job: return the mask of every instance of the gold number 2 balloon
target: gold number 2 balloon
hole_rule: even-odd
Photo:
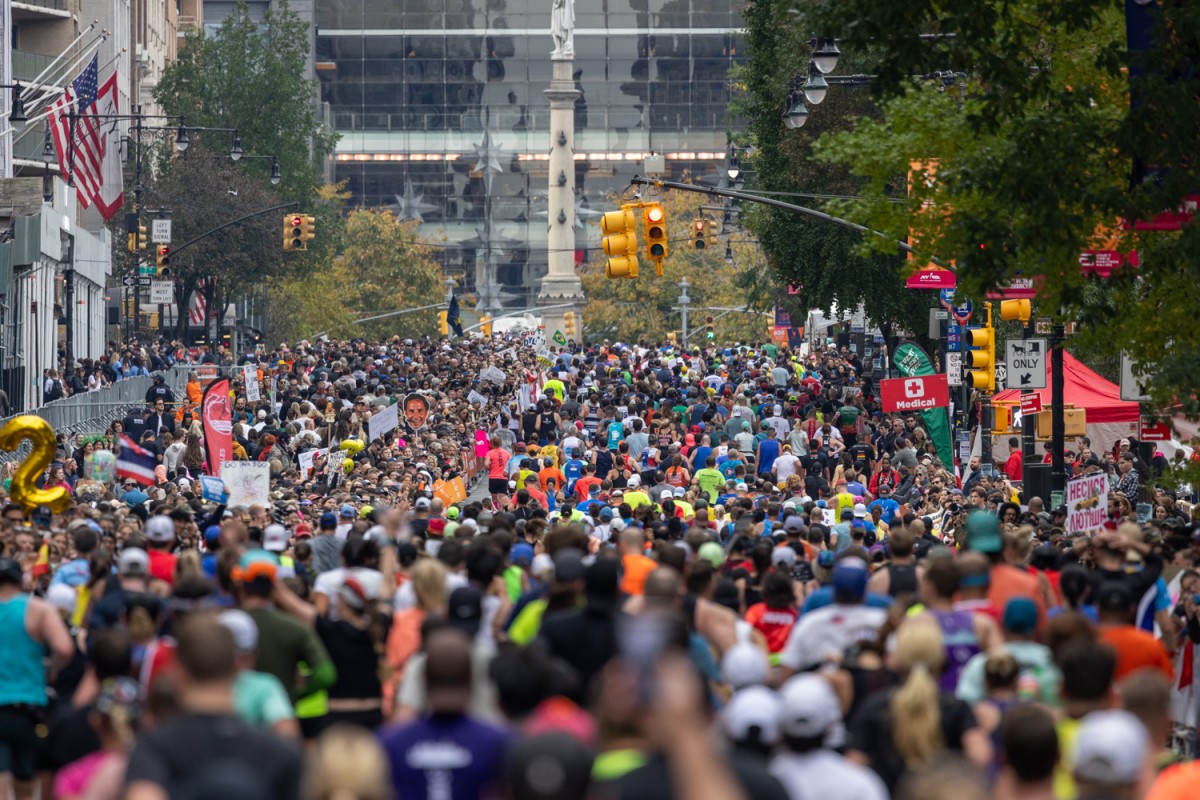
[[[71,501],[71,495],[65,487],[38,489],[35,484],[37,478],[51,462],[56,452],[55,431],[45,420],[33,415],[25,415],[14,418],[0,430],[0,449],[12,451],[17,449],[25,438],[31,442],[32,450],[18,468],[12,478],[9,493],[12,500],[30,511],[44,505],[57,513],[66,510]]]

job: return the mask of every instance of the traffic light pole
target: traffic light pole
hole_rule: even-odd
[[[1035,451],[1035,441],[1036,419],[1035,415],[1022,413],[1022,461],[1025,466],[1035,463],[1036,456]],[[1022,329],[1022,340],[1027,341],[1030,337],[1034,324],[1032,317]],[[1023,399],[1028,394],[1032,394],[1032,391],[1023,389],[1021,395]]]
[[[1065,460],[1065,433],[1063,352],[1065,335],[1065,326],[1059,322],[1053,325],[1050,345],[1052,372],[1051,378],[1052,466],[1052,490],[1063,492],[1066,487]]]
[[[297,207],[301,204],[297,201],[290,202],[253,212],[225,223],[197,236],[181,245],[172,249],[172,257],[184,249],[224,229],[235,225],[252,218],[280,210]]]

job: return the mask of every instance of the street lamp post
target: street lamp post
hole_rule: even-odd
[[[690,303],[690,298],[687,293],[687,289],[690,285],[685,276],[681,278],[679,285],[681,291],[679,299],[679,305],[681,314],[682,340],[683,347],[686,351],[688,344],[688,311]]]

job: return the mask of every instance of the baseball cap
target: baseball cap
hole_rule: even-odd
[[[414,509],[429,509],[431,504],[428,498],[424,497],[418,497],[414,503]]]
[[[1003,548],[1003,541],[1000,530],[998,518],[993,514],[982,511],[975,511],[969,515],[966,521],[966,536],[967,548],[984,554],[999,553]]]
[[[320,520],[320,529],[331,529],[336,528],[338,524],[337,515],[330,511],[322,513]]]
[[[853,508],[844,508],[840,513],[840,520],[846,520],[853,519],[855,515]]]
[[[627,482],[628,488],[632,489],[637,487],[641,485],[641,480],[639,476],[635,474],[630,476]]]
[[[368,601],[368,596],[366,590],[356,578],[350,577],[346,577],[339,591],[339,596],[349,606],[357,611],[361,611],[365,609]]]
[[[341,505],[340,513],[340,517],[352,519],[357,515],[352,505],[348,504]]]
[[[518,543],[511,548],[510,559],[514,565],[515,564],[526,566],[531,566],[534,558],[534,551],[531,545],[524,543]]]
[[[824,736],[830,728],[842,718],[838,701],[830,684],[815,674],[800,674],[789,679],[783,686],[779,694],[781,706],[781,728],[783,735],[798,738],[812,738]]]
[[[150,518],[146,523],[145,534],[147,540],[157,543],[167,543],[175,541],[175,535],[174,524],[170,518],[162,515],[157,515]]]
[[[697,553],[697,558],[710,562],[714,568],[718,568],[724,563],[725,557],[724,551],[720,544],[710,541],[701,545]]]
[[[1004,630],[1020,635],[1027,635],[1033,633],[1037,626],[1038,614],[1037,607],[1033,600],[1026,597],[1014,597],[1008,601],[1004,608],[1002,622]]]
[[[857,600],[862,598],[865,594],[869,576],[869,570],[866,562],[859,558],[852,557],[839,560],[833,567],[831,582],[837,597],[844,597]]]
[[[229,609],[222,612],[218,617],[219,622],[232,633],[237,650],[243,653],[248,653],[256,650],[259,636],[257,625],[249,614],[240,609]]]
[[[663,490],[660,494],[660,500],[666,500],[673,499],[673,492],[670,490]]]
[[[1109,786],[1135,783],[1139,779],[1147,753],[1149,739],[1146,730],[1137,717],[1125,710],[1097,710],[1084,717],[1076,739],[1074,765],[1074,776],[1081,781]]]
[[[64,583],[58,583],[48,586],[45,598],[50,605],[61,612],[72,613],[76,610],[77,602],[76,590]]]
[[[684,497],[686,493],[684,487],[675,487],[673,494],[674,497],[679,498]]]
[[[770,666],[767,655],[758,647],[748,641],[736,643],[721,658],[721,672],[727,684],[736,691],[750,686],[765,685],[768,677]]]
[[[450,506],[446,511],[446,515],[448,519],[453,520],[457,520],[459,517],[459,510],[457,506]]]
[[[771,561],[772,565],[790,570],[795,564],[797,560],[797,555],[795,550],[789,546],[775,547],[771,553]]]
[[[853,508],[853,517],[861,519],[867,517],[867,511],[866,506],[862,503],[856,503]]]
[[[287,549],[289,538],[288,532],[284,526],[280,524],[275,523],[267,526],[263,532],[263,549],[272,552],[282,552]]]
[[[149,563],[148,554],[140,548],[126,548],[121,553],[118,560],[118,572],[121,576],[134,577],[143,577],[147,575],[149,570]]]
[[[478,633],[482,620],[482,596],[477,588],[470,586],[465,586],[457,589],[450,595],[447,612],[447,621],[449,625],[473,637]]]
[[[799,514],[790,514],[784,521],[784,529],[787,531],[800,531],[805,527],[804,518]]]
[[[752,729],[758,728],[757,738],[761,744],[770,745],[778,743],[780,736],[780,716],[781,704],[779,696],[774,691],[759,685],[745,688],[735,693],[721,712],[721,723],[728,737],[735,742],[744,741],[750,738]]]
[[[303,523],[296,525],[295,532],[296,539],[305,538],[310,538],[312,535],[312,530],[310,524],[301,522]]]
[[[612,507],[606,507],[600,510],[599,518],[603,521],[611,521],[614,515]]]

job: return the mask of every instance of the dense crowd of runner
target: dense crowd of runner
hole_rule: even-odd
[[[14,465],[6,464],[0,563],[0,796],[97,799],[572,798],[1038,800],[1170,800],[1200,795],[1194,752],[1200,636],[1200,532],[1188,496],[1155,485],[1163,464],[1143,462],[1135,442],[1073,445],[1071,470],[1110,474],[1108,524],[1088,533],[1066,531],[1067,508],[1024,494],[1017,459],[1000,472],[942,462],[918,415],[884,414],[856,354],[833,347],[802,355],[777,346],[659,349],[604,343],[541,358],[518,339],[310,342],[210,364],[230,381],[235,459],[269,464],[270,503],[230,507],[206,498],[200,477],[213,474],[198,407],[208,375],[199,364],[182,392],[156,378],[141,407],[102,431],[59,440],[59,451],[37,486],[67,488],[73,500],[63,513],[7,502]],[[166,347],[128,345],[98,366],[102,381],[169,365]],[[114,478],[110,453],[126,436],[155,459],[154,479]],[[398,427],[372,440],[369,420],[399,403]],[[260,400],[247,399],[247,363]]]

